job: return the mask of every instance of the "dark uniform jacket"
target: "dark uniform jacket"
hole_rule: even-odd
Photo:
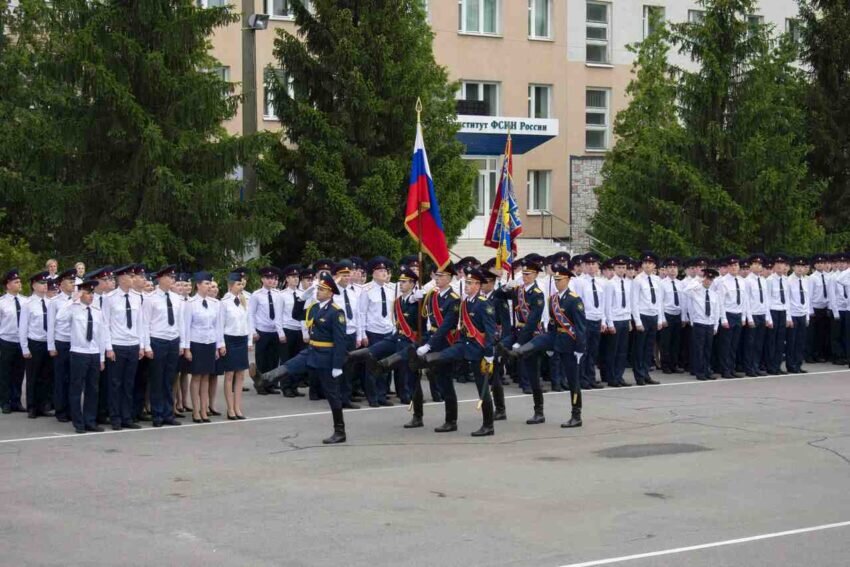
[[[464,359],[470,361],[479,361],[484,357],[493,357],[496,330],[495,315],[495,309],[490,301],[480,295],[475,298],[468,298],[461,303],[460,318],[461,339],[464,345]]]
[[[307,367],[318,369],[342,369],[347,355],[346,342],[346,320],[344,310],[330,301],[322,308],[319,303],[314,303],[306,311],[306,321],[310,336],[310,345],[307,362]]]
[[[457,332],[460,302],[460,296],[451,289],[441,296],[436,288],[429,291],[423,300],[423,311],[431,326],[436,329],[432,334],[427,343],[433,351],[438,351],[455,342],[457,337]],[[435,312],[434,305],[435,295],[439,313]],[[441,315],[442,323],[438,322]]]
[[[526,293],[524,284],[511,290],[503,288],[494,291],[494,295],[503,300],[510,300],[513,304],[516,320],[515,339],[517,343],[523,344],[529,341],[537,334],[545,305],[545,297],[535,281]]]
[[[547,331],[553,335],[553,348],[556,353],[571,352],[584,353],[586,346],[586,323],[583,302],[577,294],[572,291],[568,291],[562,295],[553,296],[550,302],[550,319]]]

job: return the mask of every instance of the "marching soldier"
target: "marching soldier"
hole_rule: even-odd
[[[27,383],[27,409],[29,418],[54,415],[47,410],[52,396],[49,389],[52,372],[52,362],[48,353],[47,343],[48,301],[46,294],[48,272],[44,271],[33,275],[30,279],[32,294],[23,306],[19,331],[21,349],[25,360]]]
[[[496,333],[495,342],[499,343],[503,336],[512,334],[510,307],[505,299],[498,299],[494,294],[496,282],[500,277],[495,268],[495,259],[491,259],[483,265],[482,269],[485,279],[481,286],[481,295],[490,302],[494,309],[495,313]],[[494,421],[506,420],[506,409],[504,393],[504,386],[502,379],[506,361],[497,359],[494,363],[494,370],[491,376],[491,383],[494,406]]]
[[[432,351],[437,352],[447,349],[456,343],[458,338],[457,329],[460,307],[460,296],[452,288],[452,280],[455,273],[455,267],[450,263],[443,269],[435,270],[435,287],[424,296],[422,304],[423,317],[427,319],[428,334],[425,343],[416,350],[417,356],[422,357]],[[437,384],[445,405],[445,423],[434,430],[439,433],[457,431],[457,397],[451,373],[441,372],[436,377]]]
[[[483,417],[482,427],[470,434],[474,437],[494,435],[494,409],[489,384],[493,369],[495,333],[495,309],[490,301],[480,295],[481,284],[485,281],[485,275],[477,268],[467,268],[466,277],[466,297],[460,302],[459,317],[461,338],[450,347],[425,355],[425,364],[429,366],[450,364],[459,361],[467,361],[471,366],[479,393]],[[456,431],[456,413],[453,426]]]

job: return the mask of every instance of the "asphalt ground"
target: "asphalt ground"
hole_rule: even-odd
[[[246,421],[218,420],[211,424],[80,435],[51,418],[28,420],[24,413],[0,418],[0,565],[350,566],[354,565],[493,566],[759,566],[792,565],[845,566],[850,564],[850,370],[828,365],[809,365],[809,374],[700,382],[681,376],[656,376],[664,385],[584,392],[584,428],[568,430],[558,427],[569,415],[568,394],[546,394],[546,424],[529,427],[532,399],[508,387],[508,421],[496,423],[496,435],[478,440],[468,435],[481,424],[474,385],[459,385],[460,417],[458,433],[436,434],[432,428],[442,422],[442,404],[425,405],[425,429],[403,430],[409,415],[405,406],[345,411],[349,443],[324,447],[320,440],[331,433],[331,420],[326,403],[246,393]]]

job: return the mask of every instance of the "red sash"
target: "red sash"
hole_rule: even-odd
[[[558,326],[572,338],[575,339],[576,337],[573,324],[562,309],[559,302],[559,294],[557,293],[550,298],[550,309],[553,320],[557,322]]]
[[[483,348],[485,347],[485,336],[474,324],[471,319],[468,309],[468,300],[463,300],[461,307],[461,319],[468,336],[472,338]]]
[[[517,317],[519,322],[524,323],[528,320],[530,313],[530,308],[526,299],[526,293],[524,287],[521,286],[517,288],[517,302],[516,309],[518,317]]]
[[[401,305],[402,301],[398,300],[395,301],[396,321],[399,329],[403,335],[414,343],[418,341],[418,333],[411,328],[406,319]]]
[[[444,318],[439,306],[438,299],[439,292],[435,290],[436,291],[432,291],[431,302],[431,310],[438,327],[442,326]],[[455,329],[448,332],[446,336],[447,341],[451,346],[457,341],[458,333],[456,329]]]

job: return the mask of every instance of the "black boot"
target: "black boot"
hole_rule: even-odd
[[[334,424],[334,432],[331,437],[323,440],[323,444],[333,444],[342,443],[346,441],[345,425],[344,425],[342,409],[333,409],[332,412]]]
[[[483,422],[480,429],[471,433],[471,436],[476,437],[489,436],[494,434],[494,429],[493,425],[494,417],[494,413],[492,400],[488,396],[484,401],[482,406]]]
[[[545,417],[543,411],[543,396],[542,391],[538,390],[532,392],[534,403],[534,415],[525,422],[530,425],[545,423]]]
[[[408,423],[404,424],[404,428],[410,429],[415,428],[419,428],[424,426],[423,420],[421,416],[414,415]]]
[[[377,367],[380,369],[385,371],[390,369],[402,362],[404,360],[404,356],[402,351],[400,351],[383,359],[377,362]]]
[[[445,403],[446,422],[441,426],[435,428],[435,432],[439,433],[457,431],[457,402],[455,401],[451,402],[447,400]]]
[[[288,374],[287,368],[284,364],[270,371],[259,375],[255,382],[255,388],[260,395],[267,395],[270,393],[277,393],[279,385]]]
[[[561,424],[561,428],[573,428],[582,426],[581,412],[581,408],[573,408],[571,417],[569,421]]]
[[[491,425],[482,425],[481,428],[469,434],[473,437],[478,437],[489,436],[494,435],[494,427]]]

